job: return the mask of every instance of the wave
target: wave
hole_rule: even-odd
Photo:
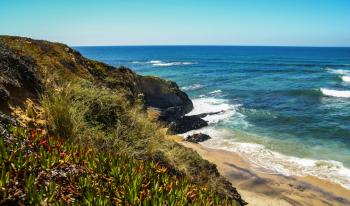
[[[328,67],[327,66],[326,71],[328,71],[330,73],[334,74],[345,75],[350,74],[350,70],[340,69],[335,69]]]
[[[299,96],[316,97],[320,97],[322,96],[322,92],[318,89],[294,89],[290,90],[286,90],[287,94],[295,96]]]
[[[186,91],[190,91],[199,89],[203,87],[203,85],[199,84],[192,84],[192,85],[181,87],[182,90]]]
[[[230,104],[224,99],[215,98],[211,97],[199,97],[201,98],[194,99],[192,100],[194,107],[194,109],[189,113],[186,115],[196,115],[206,113],[214,113],[216,114],[208,115],[202,119],[207,120],[209,124],[214,124],[228,119],[237,113],[236,109],[242,105],[236,105]]]
[[[323,88],[321,88],[320,91],[321,91],[323,95],[328,96],[334,97],[345,98],[350,98],[350,91],[340,90],[335,90]]]
[[[234,133],[226,129],[216,129],[213,127],[203,128],[200,132],[210,135],[213,138],[202,143],[206,147],[216,149],[222,149],[227,151],[236,152],[248,160],[257,171],[272,174],[281,174],[287,176],[306,176],[308,175],[327,180],[334,183],[339,184],[345,188],[350,189],[350,169],[345,167],[341,162],[330,160],[318,160],[288,156],[271,150],[262,145],[254,143],[245,143],[234,140],[235,136],[239,135],[239,133]],[[191,131],[182,135],[186,136],[196,132]]]
[[[342,76],[342,81],[346,82],[350,82],[350,76]]]
[[[222,92],[222,90],[215,90],[211,92],[208,93],[213,95],[217,94],[221,94]]]
[[[350,66],[350,64],[334,64],[327,62],[317,62],[319,61],[313,62],[291,62],[288,60],[287,59],[288,62],[283,62],[279,60],[270,61],[270,58],[269,60],[251,61],[253,60],[245,61],[221,61],[221,63],[229,63],[245,65],[261,65],[269,67],[279,66],[284,67],[284,66],[299,67],[327,67],[325,68],[334,67],[344,67],[346,68]],[[216,59],[211,59],[214,60]]]
[[[196,62],[165,62],[158,60],[152,60],[150,61],[145,62],[135,61],[134,61],[130,63],[137,64],[151,64],[153,66],[165,67],[174,66],[188,65],[197,64]]]

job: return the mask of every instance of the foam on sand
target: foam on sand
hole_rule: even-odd
[[[342,98],[350,98],[350,91],[340,90],[335,90],[331,89],[321,88],[320,91],[321,91],[323,95],[328,96]]]
[[[201,132],[209,135],[213,138],[201,143],[203,146],[214,149],[222,149],[228,151],[234,152],[239,154],[251,163],[253,167],[257,171],[270,174],[280,174],[286,176],[312,176],[338,184],[347,189],[350,189],[350,169],[345,167],[341,162],[330,160],[318,160],[288,156],[271,150],[260,144],[239,142],[235,140],[235,136],[240,134],[226,129],[216,129],[213,127],[208,127],[195,131],[191,131],[182,135],[185,136],[195,133]]]

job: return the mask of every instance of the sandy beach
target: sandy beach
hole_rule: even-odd
[[[338,185],[310,176],[303,177],[289,176],[285,176],[273,174],[269,174],[259,171],[241,156],[235,153],[222,150],[212,149],[207,148],[199,144],[191,143],[184,141],[182,137],[175,137],[174,135],[173,139],[183,145],[193,149],[199,153],[203,158],[217,165],[219,172],[228,179],[250,205],[255,206],[267,205],[272,206],[311,205],[315,206],[330,205],[350,205],[350,191]]]

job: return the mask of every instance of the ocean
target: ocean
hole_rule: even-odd
[[[209,112],[221,112],[204,118],[209,122],[209,126],[198,131],[191,131],[183,136],[196,132],[203,132],[209,134],[213,139],[202,143],[206,147],[222,149],[239,153],[259,171],[273,174],[292,175],[311,175],[337,183],[350,190],[350,48],[269,47],[216,46],[120,46],[116,47],[74,47],[86,57],[116,66],[124,65],[143,75],[153,75],[177,82],[180,88],[188,94],[194,103],[194,110],[188,115]]]

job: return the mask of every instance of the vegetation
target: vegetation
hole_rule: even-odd
[[[34,205],[45,205],[49,204],[60,205],[149,205],[237,205],[234,200],[220,197],[203,186],[194,185],[187,178],[169,173],[169,165],[163,165],[150,161],[141,161],[124,154],[112,152],[97,152],[94,148],[71,144],[63,140],[42,135],[40,130],[27,131],[20,128],[11,128],[12,137],[8,139],[0,138],[0,169],[1,173],[0,178],[0,204],[20,203]]]
[[[143,97],[140,93],[137,74],[126,68],[116,69],[104,64],[86,59],[65,45],[16,37],[0,37],[0,42],[13,50],[14,54],[28,60],[25,67],[30,67],[31,72],[35,71],[43,88],[38,96],[32,95],[32,105],[26,107],[21,104],[16,112],[17,120],[21,119],[25,130],[20,128],[11,128],[9,137],[0,137],[0,205],[19,202],[31,205],[45,205],[50,204],[67,205],[108,205],[112,204],[123,205],[237,205],[244,204],[236,190],[218,173],[215,165],[201,158],[196,152],[168,139],[162,126],[148,118],[143,103]],[[12,93],[13,100],[17,100],[16,94]],[[20,112],[21,108],[25,111],[23,116]],[[16,91],[24,90],[19,86]]]

